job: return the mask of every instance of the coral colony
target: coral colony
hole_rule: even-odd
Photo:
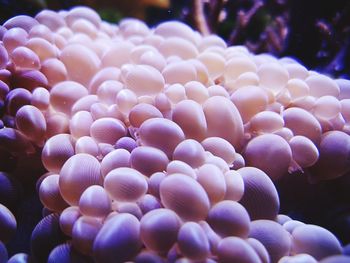
[[[277,58],[267,54],[254,55],[242,46],[229,46],[216,35],[203,36],[186,25],[175,21],[164,22],[151,29],[137,19],[124,19],[117,25],[102,21],[96,12],[86,7],[76,7],[69,11],[56,12],[45,10],[33,17],[17,15],[0,27],[0,93],[3,107],[0,135],[1,163],[7,170],[0,173],[3,202],[0,206],[0,262],[19,262],[241,262],[350,262],[349,249],[328,230],[320,226],[304,223],[279,213],[280,205],[279,194],[274,183],[288,174],[299,172],[313,183],[343,176],[350,169],[350,80],[332,78],[307,69],[291,58]],[[13,198],[18,169],[30,177],[30,171],[17,168],[25,162],[44,166],[46,173],[35,176],[37,192],[44,207],[43,217],[33,230],[30,242],[30,253],[7,254],[6,245],[18,230],[15,216],[6,206]]]

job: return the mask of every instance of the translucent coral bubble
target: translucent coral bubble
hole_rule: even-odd
[[[166,65],[164,69],[162,71],[163,76],[165,80],[165,83],[169,84],[173,84],[178,83],[185,85],[184,84],[197,78],[197,73],[195,68],[193,64],[187,63],[183,61],[177,61],[179,62],[174,62]]]
[[[249,57],[241,56],[232,58],[226,62],[224,74],[225,80],[228,81],[237,79],[242,73],[249,72],[256,72],[257,70],[257,66]]]
[[[196,59],[189,59],[188,62],[193,65],[196,71],[196,76],[197,76],[195,80],[205,85],[209,84],[210,83],[211,85],[211,81],[209,78],[209,74],[207,69],[204,64],[200,61]]]
[[[62,195],[66,202],[72,205],[77,205],[79,201],[81,195],[89,186],[102,183],[102,178],[100,174],[100,164],[98,160],[94,157],[88,154],[81,153],[72,156],[65,162],[60,171],[59,183],[60,191]]]
[[[32,93],[31,104],[35,107],[42,111],[45,111],[49,106],[49,102],[50,94],[48,90],[44,88],[40,87],[37,88],[32,91]]]
[[[95,217],[102,218],[106,217],[111,211],[111,201],[106,191],[102,186],[96,185],[92,185],[85,190],[80,197],[79,202],[79,208],[81,212],[83,215]]]
[[[244,238],[248,236],[250,228],[250,218],[248,213],[242,205],[237,202],[229,200],[224,200],[212,206],[209,212],[207,220],[210,225],[216,233],[223,237],[232,236],[236,236]]]
[[[236,149],[240,149],[243,137],[243,125],[241,116],[239,112],[234,103],[233,103],[228,99],[224,97],[220,96],[215,96],[210,98],[203,104],[203,108],[205,115],[207,123],[207,137],[221,137],[225,139],[233,145]],[[217,117],[220,116],[220,118]]]
[[[72,243],[73,247],[79,251],[81,253],[85,255],[92,255],[92,249],[93,243],[95,238],[102,226],[102,223],[100,219],[92,217],[82,216],[78,218],[78,219],[74,224],[72,231]]]
[[[210,97],[215,96],[221,96],[229,98],[227,97],[229,97],[229,93],[227,91],[223,86],[219,85],[213,85],[208,87],[208,92]]]
[[[43,39],[49,42],[49,43],[53,43],[54,40],[53,35],[53,34],[50,28],[43,24],[38,24],[31,28],[31,29],[29,32],[29,37],[30,39],[33,38]]]
[[[0,46],[0,69],[1,69],[5,68],[8,62],[9,56],[8,57],[8,53],[7,51],[3,45],[2,43]]]
[[[202,37],[201,41],[199,44],[199,49],[202,51],[208,48],[213,47],[217,47],[226,48],[227,46],[226,42],[219,36],[215,35],[210,35]]]
[[[304,225],[306,224],[302,222],[297,220],[291,220],[286,222],[282,225],[291,235],[295,228],[296,228],[302,225]]]
[[[146,194],[137,201],[137,204],[140,208],[144,216],[147,213],[156,209],[162,208],[162,205],[159,199],[151,194]]]
[[[245,167],[237,170],[243,178],[244,184],[244,193],[242,198],[240,202],[246,209],[248,211],[249,215],[252,220],[261,219],[269,219],[273,220],[277,216],[279,209],[279,197],[276,189],[273,183],[266,173],[254,167]]]
[[[192,222],[185,222],[181,227],[178,234],[177,240],[177,244],[181,253],[187,258],[194,260],[204,260],[209,256],[210,252],[210,245],[207,237],[204,231],[198,223]]]
[[[135,216],[126,213],[122,213],[114,216],[104,223],[103,227],[100,230],[95,239],[93,246],[93,255],[94,259],[98,262],[112,263],[117,262],[124,262],[133,259],[141,249],[142,245],[140,238],[140,223]]]
[[[234,147],[226,140],[222,138],[218,137],[209,137],[205,139],[201,142],[201,143],[205,150],[210,152],[214,155],[220,157],[228,163],[226,164],[232,164],[235,158],[235,152],[236,154]]]
[[[85,110],[86,111],[91,111],[91,108],[93,104],[98,103],[99,100],[97,96],[98,95],[94,95],[90,94],[91,95],[84,96],[77,100],[73,105],[71,109],[71,113],[73,114],[79,111]],[[92,111],[91,114],[93,114]]]
[[[300,79],[292,78],[287,82],[286,87],[290,94],[292,99],[294,99],[306,96],[309,94],[309,88],[305,81],[304,81]]]
[[[209,75],[212,79],[215,79],[219,77],[223,74],[225,67],[225,59],[220,55],[214,52],[211,52],[207,51],[202,53],[196,58],[200,61],[205,65],[208,71]]]
[[[328,256],[334,255],[342,253],[341,245],[337,238],[329,231],[319,226],[306,224],[297,227],[293,230],[292,235],[293,239],[292,252],[297,254],[304,253],[310,254],[312,256],[317,260],[320,260]]]
[[[316,181],[329,179],[336,178],[345,174],[349,169],[349,158],[348,158],[350,150],[350,136],[344,132],[338,131],[329,131],[322,135],[320,143],[318,147],[320,156],[319,155],[319,160],[315,166],[312,171],[312,179]]]
[[[284,121],[281,115],[277,113],[270,111],[263,111],[258,113],[251,118],[249,122],[249,130],[253,133],[259,134],[262,133],[272,133],[279,130],[283,128],[284,124]]]
[[[202,220],[206,217],[209,210],[209,200],[207,195],[205,191],[201,185],[194,179],[186,175],[180,174],[172,174],[163,179],[160,184],[160,195],[162,204],[167,208],[172,210],[185,220],[189,220],[194,221]]]
[[[85,6],[80,6],[72,8],[70,11],[69,10],[65,16],[65,20],[69,26],[73,26],[72,25],[76,20],[80,19],[84,19],[90,22],[96,26],[98,29],[99,27],[101,22],[101,18],[100,17],[92,8]]]
[[[130,157],[130,161],[131,167],[137,170],[143,174],[149,176],[156,172],[161,172],[165,170],[168,164],[169,160],[165,153],[158,149],[153,147],[145,146],[139,146],[132,151]]]
[[[16,231],[17,227],[17,222],[15,217],[12,213],[8,208],[1,204],[0,205],[0,224],[1,230],[0,237],[0,241],[6,243],[12,239]]]
[[[235,91],[231,96],[232,101],[239,111],[241,116],[244,123],[248,122],[253,116],[259,112],[264,110],[267,106],[268,102],[268,98],[267,94],[264,90],[259,87],[255,86],[245,86]]]
[[[41,38],[35,37],[37,38],[32,38],[26,43],[26,47],[27,47],[37,54],[37,55],[41,62],[49,58],[54,58],[58,56],[58,50],[56,47],[46,40]]]
[[[62,37],[63,37],[64,40],[63,40],[65,44],[64,46],[66,46],[66,44],[68,44],[70,38],[74,35],[72,31],[69,27],[65,26],[66,27],[63,27],[57,30],[56,35],[58,35]]]
[[[194,43],[196,42],[194,33],[192,29],[190,27],[183,23],[176,21],[169,21],[161,23],[155,28],[156,29],[154,33],[161,36],[165,38],[172,37],[178,37],[183,38]]]
[[[250,262],[255,263],[260,262],[260,258],[254,250],[245,240],[238,237],[227,237],[223,239],[218,243],[217,252],[217,254],[219,261],[223,263],[238,262]]]
[[[268,253],[268,252],[263,244],[258,240],[254,238],[249,238],[245,240],[247,241],[247,243],[253,248],[263,263],[267,263],[270,262],[270,257]]]
[[[85,19],[76,19],[71,26],[72,31],[76,34],[82,33],[87,35],[93,39],[97,36],[97,29],[95,25],[89,21]]]
[[[158,118],[163,117],[162,113],[154,106],[150,104],[144,103],[140,103],[131,108],[131,109],[129,113],[129,120],[131,125],[135,127],[140,127],[143,122],[148,119],[153,118]]]
[[[53,42],[57,48],[61,50],[67,45],[67,41],[63,36],[58,34],[54,34],[53,37]]]
[[[289,143],[290,147],[291,147],[293,160],[297,162],[297,164],[304,168],[309,167],[316,163],[317,159],[318,161],[319,154],[318,150],[314,143],[311,140],[304,136],[294,136],[294,137],[290,139]]]
[[[18,87],[22,87],[30,91],[31,91],[38,87],[48,87],[48,82],[46,77],[43,73],[38,70],[22,70],[24,71],[20,71],[16,74],[16,78],[13,79],[13,86]]]
[[[95,158],[99,158],[100,152],[100,150],[96,141],[89,136],[82,136],[77,139],[75,145],[75,152],[76,154],[80,153],[84,153],[89,154],[95,157]]]
[[[159,188],[161,181],[165,178],[166,174],[163,172],[157,172],[153,174],[152,174],[149,179],[148,182],[148,189],[149,193],[158,198],[160,198]]]
[[[116,142],[115,147],[117,149],[124,149],[130,152],[137,147],[137,143],[136,142],[133,138],[129,137],[122,137]]]
[[[26,47],[17,47],[12,51],[11,56],[10,54],[12,60],[15,65],[16,69],[20,70],[39,69],[40,67],[40,60],[36,53],[30,49]]]
[[[302,65],[298,63],[289,63],[283,65],[286,70],[288,71],[290,79],[300,79],[302,80],[307,78],[309,74],[307,69]]]
[[[147,120],[140,126],[139,133],[140,139],[142,144],[155,147],[161,150],[166,153],[168,157],[171,157],[173,152],[175,148],[179,143],[185,139],[185,136],[181,128],[174,122],[170,120],[161,118],[152,118]]]
[[[121,82],[117,82],[119,81],[121,72],[119,68],[115,67],[104,67],[95,74],[91,80],[89,84],[89,92],[92,94],[96,94],[98,90],[99,88],[100,90],[102,84],[106,82],[106,84],[104,85],[111,86],[116,86],[115,88],[119,89],[118,90],[122,88]]]
[[[277,135],[271,134],[264,134],[259,136],[258,136],[248,142],[244,151],[243,155],[246,161],[247,165],[256,167],[262,170],[273,180],[277,180],[287,172],[292,158],[292,152],[290,147],[288,143],[281,137]],[[272,162],[275,165],[271,165]]]
[[[140,231],[141,239],[146,247],[147,248],[152,251],[161,252],[168,252],[175,243],[177,239],[178,232],[181,226],[181,222],[179,218],[176,213],[171,210],[164,208],[160,208],[151,211],[142,217],[140,222],[141,226]]]
[[[122,65],[130,62],[130,58],[131,52],[134,47],[132,43],[124,41],[121,41],[114,44],[105,52],[101,59],[101,65],[104,67],[121,67]]]
[[[171,110],[172,106],[170,101],[167,96],[163,93],[158,93],[160,94],[157,94],[154,100],[154,104],[157,109],[160,110],[165,118],[170,119],[171,114]]]
[[[90,135],[90,128],[93,122],[93,119],[90,112],[86,111],[79,111],[74,114],[70,120],[69,126],[70,132],[76,139],[81,137]]]
[[[128,89],[123,89],[119,91],[116,96],[116,100],[115,100],[118,107],[122,113],[127,114],[130,112],[131,108],[137,104],[137,96],[132,90]]]
[[[64,47],[60,54],[60,59],[66,67],[69,79],[80,83],[87,86],[89,82],[96,72],[99,70],[100,60],[95,53],[86,47],[81,44],[71,44]]]
[[[26,44],[28,36],[28,34],[24,29],[20,28],[14,28],[7,30],[2,39],[4,46],[7,50],[8,52],[12,52],[16,47],[23,46]]]
[[[341,105],[338,99],[332,96],[322,96],[316,100],[315,104],[313,108],[313,113],[317,118],[326,119],[330,119],[336,116],[341,110]]]
[[[73,226],[74,224],[81,215],[80,211],[78,206],[70,206],[63,210],[59,218],[59,225],[63,233],[69,236],[72,236],[72,232]]]
[[[111,171],[116,168],[123,167],[130,167],[130,154],[127,150],[123,149],[117,149],[113,151],[112,151],[103,157],[101,164],[101,173],[103,177],[104,177]]]
[[[178,144],[174,150],[173,155],[173,159],[175,160],[179,160],[185,162],[194,168],[197,168],[203,164],[204,164],[205,160],[205,151],[203,147],[198,141],[191,139],[186,139]]]
[[[134,18],[123,18],[119,23],[119,28],[122,34],[126,37],[135,36],[135,35],[142,36],[148,35],[149,31],[149,29],[147,25],[141,20]]]
[[[15,119],[17,128],[31,140],[35,142],[39,145],[43,143],[46,131],[46,122],[45,118],[43,114],[40,110],[35,107],[31,105],[25,105],[18,110],[16,114],[16,118]]]
[[[147,65],[138,65],[133,67],[132,67],[126,75],[125,84],[128,88],[135,92],[138,96],[143,95],[150,95],[159,93],[163,89],[164,85],[164,79],[162,75],[159,71],[152,67]]]
[[[251,228],[249,236],[256,239],[262,243],[268,252],[270,256],[271,262],[278,262],[279,259],[284,256],[289,255],[292,244],[292,241],[289,233],[279,224],[271,220],[256,220],[251,222]]]
[[[104,187],[109,194],[110,194],[113,199],[120,201],[135,201],[143,196],[146,192],[148,188],[147,182],[145,178],[141,173],[134,169],[126,167],[121,167],[112,170],[105,176],[104,183]]]
[[[74,155],[74,148],[72,136],[68,134],[59,134],[54,136],[47,140],[42,151],[42,156],[41,156],[44,167],[49,171],[55,173],[59,173],[63,165],[70,157]]]
[[[69,120],[65,114],[59,113],[54,113],[46,117],[47,128],[46,131],[46,137],[49,138],[50,138],[56,135],[64,133],[69,133]]]
[[[341,113],[346,122],[350,122],[350,99],[344,99],[340,101],[341,107]]]
[[[96,103],[92,101],[93,102],[92,105],[87,104],[86,106],[88,107],[87,111],[91,111],[90,112],[94,120],[96,120],[107,117],[108,115],[108,106],[105,104],[101,102],[96,102]],[[96,98],[96,101],[98,101],[98,98]]]
[[[42,11],[38,13],[35,17],[36,20],[41,24],[45,25],[53,31],[55,31],[61,27],[65,26],[66,25],[64,20],[62,16],[61,16],[56,12],[49,10],[42,10]]]
[[[126,128],[123,122],[117,119],[112,118],[108,117],[104,117],[94,121],[91,126],[90,131],[91,136],[97,141],[99,142],[108,143],[112,145],[114,145],[117,141],[117,140],[126,135]]]
[[[260,81],[260,85],[272,90],[275,94],[283,88],[287,83],[289,79],[289,75],[288,71],[279,64],[277,63],[266,63],[259,66],[258,73],[257,71]]]
[[[206,192],[208,196],[211,203],[211,204],[215,204],[223,199],[226,193],[226,183],[224,175],[220,169],[216,166],[213,164],[205,164],[198,168],[198,169],[196,173],[197,177],[197,181],[199,182]]]
[[[233,170],[228,170],[224,175],[225,182],[226,186],[226,190],[225,194],[224,199],[225,200],[239,201],[242,197],[244,193],[244,182],[242,176],[237,171]]]
[[[197,176],[194,170],[190,165],[185,162],[178,160],[172,160],[174,161],[169,162],[166,168],[167,175],[173,174],[175,173],[179,173],[187,175],[193,178],[197,178]]]
[[[117,95],[123,88],[123,84],[120,82],[116,80],[107,80],[103,82],[102,82],[97,89],[97,95],[101,102],[102,102],[109,105],[115,104]]]
[[[178,124],[181,128],[185,134],[186,138],[195,139],[199,141],[206,137],[205,136],[207,131],[207,125],[204,113],[202,108],[200,104],[192,100],[183,100],[178,103],[175,106],[172,113],[172,120]]]
[[[206,151],[206,155],[207,154],[205,163],[209,164],[213,164],[219,168],[223,173],[225,173],[230,170],[230,166],[225,162],[225,160],[217,156],[211,154],[210,152]]]
[[[31,28],[38,24],[38,21],[31,17],[26,15],[18,15],[6,21],[3,25],[4,27],[8,29],[15,28],[22,28],[28,32],[29,32]]]
[[[40,200],[44,205],[44,206],[52,211],[62,212],[68,205],[61,196],[59,186],[59,174],[52,174],[50,175],[49,175],[45,178],[44,179],[40,185],[39,192],[39,196]]]
[[[53,87],[50,92],[50,102],[53,108],[68,115],[72,114],[71,113],[72,107],[74,104],[76,102],[81,98],[89,94],[86,88],[82,85],[76,82],[72,81],[62,81],[64,82],[60,82]]]
[[[345,99],[350,99],[350,80],[346,79],[337,79],[335,80],[339,87],[340,92],[339,95],[338,99],[340,100]]]
[[[233,88],[238,89],[245,86],[258,86],[259,82],[259,76],[254,72],[245,72],[241,74],[240,74],[236,80],[234,81],[233,82]]]
[[[339,96],[340,90],[338,84],[332,79],[324,75],[319,74],[315,74],[310,76],[304,80],[309,87],[310,89],[310,95],[311,95],[317,98],[324,96],[328,96],[326,95],[337,97]]]
[[[184,86],[185,88],[186,96],[188,99],[193,100],[200,104],[202,104],[209,98],[209,94],[207,88],[201,83],[197,81],[189,81],[191,82],[187,82]]]
[[[174,103],[174,104],[186,99],[186,95],[184,86],[180,84],[176,83],[171,85],[166,86],[164,92],[171,102]]]
[[[170,38],[166,38],[160,45],[159,48],[160,54],[161,52],[164,57],[174,56],[178,56],[184,60],[196,57],[198,53],[197,49],[193,43],[182,38],[176,37],[168,37]]]
[[[283,111],[283,118],[285,122],[285,127],[291,129],[294,135],[302,135],[307,137],[315,143],[316,143],[320,140],[321,132],[321,128],[320,124],[314,116],[309,112],[303,109],[295,107],[291,107]]]
[[[158,52],[152,51],[147,51],[141,55],[139,59],[139,63],[142,64],[149,65],[155,68],[160,71],[162,71],[166,65],[166,61],[164,57]]]

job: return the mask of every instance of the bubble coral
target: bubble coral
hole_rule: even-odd
[[[279,59],[266,54],[254,55],[242,46],[229,47],[217,35],[203,36],[186,25],[176,21],[163,22],[152,29],[137,19],[124,19],[117,25],[103,22],[95,11],[87,7],[77,7],[70,10],[58,12],[44,10],[34,17],[18,16],[6,22],[0,44],[0,94],[2,125],[0,132],[0,156],[30,157],[34,154],[41,155],[41,165],[47,172],[38,182],[38,194],[47,214],[36,226],[31,237],[31,257],[40,261],[57,262],[74,260],[88,262],[165,262],[169,261],[242,262],[287,262],[301,258],[318,259],[341,253],[341,243],[324,228],[311,226],[279,215],[280,199],[275,184],[287,174],[306,171],[311,182],[334,179],[349,172],[349,81],[336,80],[307,69],[290,58]],[[10,240],[16,229],[16,218],[5,206],[0,205],[1,243]],[[10,200],[14,186],[8,179],[10,175],[2,178],[4,191]],[[319,240],[313,237],[319,234],[323,237]],[[328,250],[320,249],[328,244]]]

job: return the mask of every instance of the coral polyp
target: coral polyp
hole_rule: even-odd
[[[29,255],[9,255],[22,258],[26,262],[145,262],[301,262],[302,258],[315,261],[342,254],[342,243],[327,229],[281,214],[283,188],[278,185],[291,176],[306,178],[311,183],[327,182],[347,175],[350,170],[350,143],[349,120],[350,80],[335,79],[307,69],[292,58],[277,58],[267,54],[252,54],[243,46],[229,46],[217,35],[204,36],[179,21],[164,22],[152,28],[138,19],[122,19],[119,24],[105,23],[93,9],[80,6],[67,11],[42,11],[33,18],[26,16],[14,17],[1,26],[0,45],[0,98],[4,105],[0,133],[0,153],[2,165],[5,196],[0,198],[0,242],[10,242],[16,231],[16,209],[8,210],[5,205],[13,206],[16,179],[25,188],[28,181],[36,182],[37,193],[44,208],[43,217],[32,232]],[[23,178],[23,172],[31,173],[30,178]]]

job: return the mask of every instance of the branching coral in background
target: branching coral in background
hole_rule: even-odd
[[[242,44],[246,45],[251,50],[258,53],[263,52],[267,52],[278,55],[283,51],[288,32],[288,11],[286,1],[263,1],[259,0],[249,1],[233,1],[221,0],[213,1],[193,0],[193,6],[194,12],[189,12],[194,16],[193,20],[196,28],[204,34],[213,33],[220,34],[228,43],[233,45]]]
[[[252,52],[259,53],[266,52],[278,56],[290,55],[300,58],[311,68],[315,68],[321,72],[335,76],[349,76],[349,61],[345,58],[349,57],[350,35],[350,26],[347,20],[350,12],[350,4],[335,0],[331,7],[327,4],[318,10],[327,10],[327,15],[320,11],[314,10],[315,0],[305,4],[303,1],[271,0],[232,1],[226,0],[192,0],[192,11],[183,12],[189,16],[184,19],[188,22],[192,22],[194,27],[204,34],[214,33],[220,35],[231,45],[246,45]]]

